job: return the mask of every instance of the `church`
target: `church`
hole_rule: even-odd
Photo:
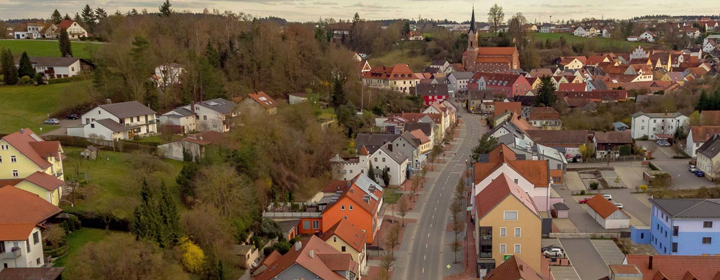
[[[463,55],[462,62],[465,71],[476,72],[505,72],[511,70],[520,68],[519,58],[519,54],[516,47],[478,47],[478,32],[476,28],[474,8],[473,8],[470,26],[468,33],[468,46]]]

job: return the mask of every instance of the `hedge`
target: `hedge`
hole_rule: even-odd
[[[91,211],[79,211],[70,207],[69,209],[63,209],[65,213],[73,214],[77,216],[80,220],[83,227],[86,227],[102,229],[106,229],[105,214]],[[131,220],[124,218],[120,218],[114,215],[115,214],[108,213],[110,216],[110,221],[107,223],[108,229],[112,230],[129,232],[130,228]]]
[[[48,79],[48,84],[55,84],[72,82],[85,80],[89,78],[88,77],[83,75],[79,75],[71,77],[67,78]]]

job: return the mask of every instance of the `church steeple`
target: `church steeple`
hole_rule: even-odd
[[[469,32],[477,33],[475,25],[475,21],[474,4],[473,6],[471,20],[470,25]]]
[[[468,49],[472,50],[473,49],[477,48],[478,33],[476,29],[475,19],[474,6],[473,4],[473,6],[470,27],[468,31]]]

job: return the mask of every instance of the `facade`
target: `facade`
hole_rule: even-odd
[[[159,117],[159,121],[161,125],[162,125],[180,128],[176,131],[178,131],[182,134],[190,133],[197,130],[196,121],[198,116],[192,110],[194,106],[191,106],[189,110],[183,107],[179,107],[172,110],[164,114]]]
[[[686,116],[678,112],[674,113],[650,113],[638,112],[632,115],[631,132],[632,130],[632,138],[637,139],[646,137],[651,140],[659,139],[658,135],[664,136],[669,135],[674,136],[677,129],[687,130],[686,127],[689,126],[689,118]]]
[[[619,131],[610,131],[606,132],[595,132],[593,139],[597,158],[603,158],[609,155],[610,156],[615,159],[622,155],[628,155],[630,154],[633,141],[629,131],[617,132]]]
[[[713,181],[717,179],[720,175],[720,157],[718,156],[720,153],[720,137],[718,134],[714,134],[701,146],[696,150],[696,167],[701,171],[705,173],[705,177]]]
[[[691,126],[690,131],[686,140],[685,147],[685,153],[690,156],[694,158],[696,157],[696,150],[714,135],[720,133],[720,126]]]
[[[32,193],[45,200],[53,205],[58,206],[63,194],[63,189],[65,186],[65,182],[49,174],[38,171],[26,178],[19,180],[12,179],[4,180],[0,180],[0,185],[4,186],[6,185],[10,185],[22,190]]]
[[[589,215],[605,229],[625,229],[629,228],[630,217],[624,212],[618,208],[611,202],[606,199],[600,194],[597,194],[587,201],[587,211]]]
[[[316,236],[312,236],[309,238],[295,243],[293,247],[285,255],[279,256],[272,263],[267,263],[264,269],[253,279],[258,280],[269,280],[273,279],[282,280],[307,279],[340,279],[353,280],[358,278],[359,274],[358,268],[358,263],[352,260],[350,254],[343,254]]]
[[[439,103],[451,97],[448,90],[449,86],[448,84],[423,84],[421,83],[410,89],[410,94],[413,94],[417,96],[422,96],[425,106],[428,106],[434,103]]]
[[[89,138],[102,138],[108,140],[120,140],[131,139],[137,136],[141,137],[153,135],[157,133],[157,125],[156,112],[137,101],[128,101],[128,102],[105,104],[97,107],[87,112],[81,116],[82,124],[80,127],[68,128],[68,135]]]
[[[510,98],[514,96],[520,96],[524,95],[531,90],[531,86],[527,79],[523,75],[513,74],[505,74],[481,72],[476,72],[470,80],[468,86],[468,90],[489,90],[496,94],[503,94],[506,98]]]
[[[232,119],[240,114],[240,111],[237,103],[221,98],[218,98],[190,104],[183,107],[185,109],[193,112],[197,115],[196,120],[196,125],[197,131],[203,132],[208,131],[228,132],[231,129]]]
[[[533,126],[538,128],[547,129],[560,129],[562,126],[559,113],[555,109],[551,107],[533,107],[528,117],[528,122]]]
[[[408,177],[408,158],[399,150],[394,148],[393,143],[389,143],[383,146],[369,156],[369,160],[372,167],[376,169],[374,171],[380,182],[382,179],[383,170],[388,170],[390,177],[389,185],[400,186]]]
[[[448,77],[451,92],[456,95],[460,93],[464,93],[468,91],[467,85],[473,74],[472,72],[452,72]]]
[[[57,26],[54,36],[59,39],[60,34],[60,30],[64,29],[67,31],[69,39],[79,39],[82,37],[88,37],[88,33],[81,25],[76,22],[72,20],[62,20]]]
[[[153,78],[155,82],[157,87],[166,87],[172,85],[181,83],[181,76],[187,72],[183,66],[176,63],[171,63],[167,64],[160,65],[155,68]]]
[[[367,267],[366,234],[349,221],[350,220],[342,219],[325,232],[319,237],[331,246],[342,253],[349,254],[354,262],[358,263],[361,271],[365,271]]]
[[[301,220],[300,228],[301,232],[310,229],[312,222],[312,232],[326,232],[334,225],[342,219],[347,219],[367,235],[366,242],[372,244],[383,220],[384,211],[383,188],[364,174],[360,174],[351,180],[350,186],[341,192],[336,201],[331,202],[323,211],[318,225],[313,221]]]
[[[705,255],[715,255],[720,254],[720,200],[714,199],[649,199],[652,205],[651,212],[650,243],[661,255],[692,255],[696,256]]]
[[[207,131],[201,133],[189,135],[188,137],[175,141],[164,144],[158,146],[160,153],[166,158],[182,161],[186,161],[185,154],[189,155],[191,161],[198,162],[204,155],[206,146],[212,144],[219,145],[223,143],[225,134],[214,131]]]
[[[0,139],[0,180],[5,179],[22,179],[27,178],[38,172],[44,173],[64,182],[64,173],[62,160],[64,156],[64,152],[61,145],[58,141],[45,141],[28,128],[24,128],[17,132],[7,135]]]
[[[67,78],[76,76],[82,73],[82,67],[80,58],[66,57],[30,57],[31,64],[36,72],[42,74],[46,79]],[[19,58],[14,62],[19,68]]]
[[[402,93],[411,94],[411,87],[417,86],[420,82],[420,79],[412,71],[407,64],[397,64],[393,66],[384,66],[384,65],[372,67],[370,71],[362,73],[361,77],[363,85],[366,86],[377,88],[387,89],[400,92]]]

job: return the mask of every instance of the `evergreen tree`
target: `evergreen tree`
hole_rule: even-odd
[[[383,168],[382,178],[384,182],[386,188],[387,187],[388,187],[390,183],[390,177],[388,168]]]
[[[220,260],[218,261],[217,272],[217,279],[220,280],[224,280],[225,278],[224,274],[224,270],[222,262],[222,260]]]
[[[548,107],[553,106],[556,101],[557,97],[555,94],[555,89],[553,84],[551,80],[552,78],[548,76],[544,76],[540,78],[541,80],[541,84],[539,87],[537,97],[535,101],[537,105],[544,105]]]
[[[134,7],[129,13],[128,11],[128,15],[136,16],[140,14],[138,12]]]
[[[214,67],[219,69],[220,67],[220,57],[219,53],[209,41],[206,48],[205,55],[205,56],[210,64]]]
[[[167,0],[160,6],[159,10],[160,12],[160,16],[163,16],[168,17],[172,14],[173,10],[171,9],[171,5],[169,2],[169,0]]]
[[[696,106],[696,110],[701,111],[706,109],[709,107],[709,103],[710,101],[707,93],[703,90]]]
[[[36,73],[26,52],[23,52],[19,62],[18,75],[18,77],[22,77],[27,76],[31,78],[34,78],[35,74]]]
[[[356,12],[353,18],[353,20],[349,33],[349,44],[351,49],[357,50],[359,44],[361,40],[360,28],[359,23],[360,25],[360,18],[358,13]]]
[[[481,154],[488,154],[493,150],[500,144],[496,138],[485,133],[478,141],[478,145],[472,149],[471,157],[473,162],[477,162]]]
[[[102,8],[98,7],[95,11],[95,16],[97,20],[100,20],[108,17],[108,15],[106,11]]]
[[[158,213],[161,224],[158,228],[157,235],[157,240],[159,245],[164,248],[176,242],[179,238],[180,233],[179,216],[177,207],[170,194],[163,180],[161,186],[161,199],[158,205]]]
[[[9,49],[4,49],[0,57],[0,61],[2,68],[3,80],[6,85],[13,85],[17,84],[18,80],[18,76],[17,75],[18,71],[15,65],[14,60],[12,53]]]
[[[334,81],[332,97],[332,103],[333,107],[337,108],[342,105],[346,104],[346,99],[343,86],[343,81],[339,78],[335,78]]]
[[[83,22],[82,18],[79,13],[76,13],[73,19],[76,22],[81,23]]]
[[[94,12],[87,3],[86,6],[82,9],[81,14],[82,23],[92,32],[94,29],[95,24],[96,16]]]
[[[156,215],[155,208],[156,203],[152,191],[149,187],[147,181],[143,178],[141,192],[141,202],[139,206],[137,206],[134,212],[134,217],[130,229],[131,233],[135,235],[137,240],[143,239],[154,240],[157,232],[158,219]]]
[[[143,97],[143,103],[149,107],[154,110],[158,110],[159,108],[158,92],[154,85],[150,82],[146,82],[148,83],[145,83],[145,87],[146,91],[144,96]]]
[[[63,19],[64,20],[71,20],[71,18],[66,12],[66,14]]]
[[[60,34],[59,41],[59,45],[62,57],[72,57],[72,48],[68,33],[66,29],[62,27]]]
[[[51,16],[51,22],[55,24],[59,24],[62,20],[63,18],[62,16],[56,8]]]
[[[370,164],[367,176],[372,180],[375,181],[376,179],[375,169],[372,163],[370,163]]]

